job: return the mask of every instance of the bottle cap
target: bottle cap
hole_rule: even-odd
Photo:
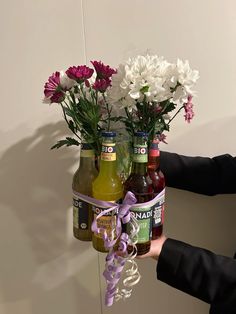
[[[84,150],[93,150],[93,148],[92,143],[88,144],[90,143],[83,142],[81,145],[81,149]]]
[[[139,137],[147,137],[148,135],[148,133],[146,132],[140,131],[136,131],[138,132],[135,132],[134,136]]]
[[[116,137],[116,132],[112,131],[103,131],[102,133],[102,137]]]

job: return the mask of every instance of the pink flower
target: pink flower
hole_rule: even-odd
[[[50,100],[51,103],[56,102],[54,103],[59,103],[63,101],[65,97],[65,94],[62,87],[60,83],[60,71],[59,73],[58,71],[54,73],[49,77],[48,82],[45,83],[44,88],[44,94],[47,99],[51,99]]]
[[[94,89],[101,92],[102,93],[104,93],[106,90],[111,84],[111,80],[109,79],[97,79],[93,85],[93,89]]]
[[[193,106],[192,101],[191,103],[193,97],[190,95],[189,94],[187,103],[184,104],[185,113],[184,118],[185,116],[185,122],[186,120],[189,124],[190,123],[194,116]]]
[[[105,65],[100,61],[91,61],[91,62],[93,65],[97,74],[97,78],[102,79],[109,79],[112,75],[116,73],[117,71],[109,66],[110,65]]]
[[[90,83],[89,80],[85,80],[85,85],[88,89],[90,87]]]
[[[55,72],[49,77],[48,82],[45,83],[44,88],[44,93],[47,98],[50,98],[59,88],[60,90],[60,74],[59,72]]]
[[[164,143],[167,144],[168,144],[166,141],[166,134],[165,136],[162,132],[160,135],[159,133],[157,137],[159,141]]]
[[[84,81],[89,79],[93,74],[94,70],[90,68],[85,65],[81,66],[73,66],[68,68],[66,72],[67,76],[72,79],[80,83],[84,82]]]
[[[158,105],[154,107],[153,110],[154,113],[159,114],[162,110],[163,108],[159,105]]]
[[[60,91],[59,92],[55,92],[50,99],[52,103],[61,103],[65,98],[65,93]]]

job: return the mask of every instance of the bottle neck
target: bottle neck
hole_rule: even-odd
[[[95,167],[95,156],[93,148],[92,150],[88,143],[82,143],[82,146],[80,154],[80,168],[90,169]]]
[[[80,169],[84,168],[87,169],[95,168],[95,156],[89,157],[85,157],[81,156],[80,159]]]
[[[147,150],[147,144],[145,139],[141,138],[135,138],[133,149],[132,164],[132,173],[143,175],[145,175],[147,172],[148,159]]]
[[[151,170],[157,170],[157,172],[160,168],[160,152],[158,146],[158,140],[156,139],[154,139],[151,144],[149,151],[148,158],[148,169]]]
[[[136,174],[145,175],[147,172],[147,163],[135,162],[133,160],[132,164],[132,168],[131,172],[134,174]]]
[[[159,157],[154,157],[149,155],[148,160],[148,169],[151,170],[157,171],[160,170],[160,157],[158,156]]]
[[[116,175],[117,171],[116,162],[116,145],[114,141],[108,139],[104,139],[106,140],[103,140],[101,156],[100,161],[100,167],[99,173],[102,173],[100,174],[108,176],[112,176]]]

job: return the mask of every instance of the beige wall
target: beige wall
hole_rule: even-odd
[[[114,66],[133,54],[148,51],[160,54],[173,62],[177,57],[189,59],[193,68],[199,69],[201,77],[197,86],[198,97],[195,101],[196,116],[192,124],[187,125],[180,116],[172,126],[165,149],[191,155],[213,155],[227,152],[236,154],[235,136],[236,126],[235,82],[236,72],[236,4],[234,0],[171,0],[136,1],[86,0],[21,0],[1,1],[0,24],[1,47],[0,52],[1,84],[0,166],[0,314],[58,314],[135,312],[196,314],[208,312],[208,305],[179,292],[156,280],[155,263],[151,260],[139,261],[142,279],[129,300],[115,304],[110,310],[101,305],[100,294],[104,287],[102,275],[104,256],[98,254],[86,243],[80,243],[73,239],[71,229],[71,178],[78,161],[76,149],[48,150],[55,140],[66,132],[61,113],[57,105],[49,106],[41,103],[44,82],[53,71],[88,62],[92,59],[99,59]],[[235,228],[236,212],[234,206],[235,196],[206,197],[168,188],[165,231],[168,235],[230,256],[234,253],[236,233]]]

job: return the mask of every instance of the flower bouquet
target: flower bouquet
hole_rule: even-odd
[[[191,69],[188,62],[179,60],[175,63],[169,63],[164,58],[153,55],[140,55],[129,59],[116,69],[97,61],[92,61],[93,69],[85,65],[69,67],[65,72],[55,72],[49,78],[44,88],[45,98],[44,102],[60,104],[64,118],[73,136],[58,141],[52,148],[59,148],[63,146],[82,145],[81,160],[93,156],[93,151],[97,159],[101,155],[101,162],[98,177],[89,183],[90,188],[86,192],[74,189],[74,228],[89,228],[93,239],[103,240],[105,250],[98,249],[107,253],[104,275],[107,285],[105,300],[106,305],[111,306],[114,300],[124,299],[130,296],[134,285],[139,282],[140,278],[137,265],[134,259],[138,253],[138,246],[141,242],[141,232],[149,244],[152,237],[153,216],[158,217],[162,216],[164,207],[165,193],[164,184],[161,191],[154,191],[154,182],[152,178],[159,175],[159,169],[148,168],[149,155],[158,162],[159,155],[157,146],[159,142],[166,142],[166,136],[164,132],[170,130],[170,123],[183,110],[185,121],[190,122],[194,115],[192,100],[194,94],[193,87],[199,76],[198,71]],[[149,198],[139,199],[140,191],[136,194],[135,189],[129,189],[123,197],[122,203],[116,198],[122,194],[121,185],[132,187],[128,182],[132,176],[130,164],[136,163],[143,164],[136,168],[135,179],[137,183],[139,174],[151,193]],[[93,213],[93,222],[90,226],[85,220],[81,225],[79,219],[85,219],[88,211]],[[116,146],[114,140],[116,130],[121,130],[121,138],[120,145]],[[78,176],[79,180],[86,180],[86,185],[91,177],[88,170],[82,175]],[[119,152],[117,158],[121,179],[116,176],[116,155],[117,147]],[[124,272],[123,286],[122,290],[117,286]],[[131,148],[133,148],[133,157],[131,162],[130,155]],[[128,269],[124,273],[125,265],[129,265]],[[142,175],[136,171],[142,168]],[[159,226],[164,223],[160,219]]]

